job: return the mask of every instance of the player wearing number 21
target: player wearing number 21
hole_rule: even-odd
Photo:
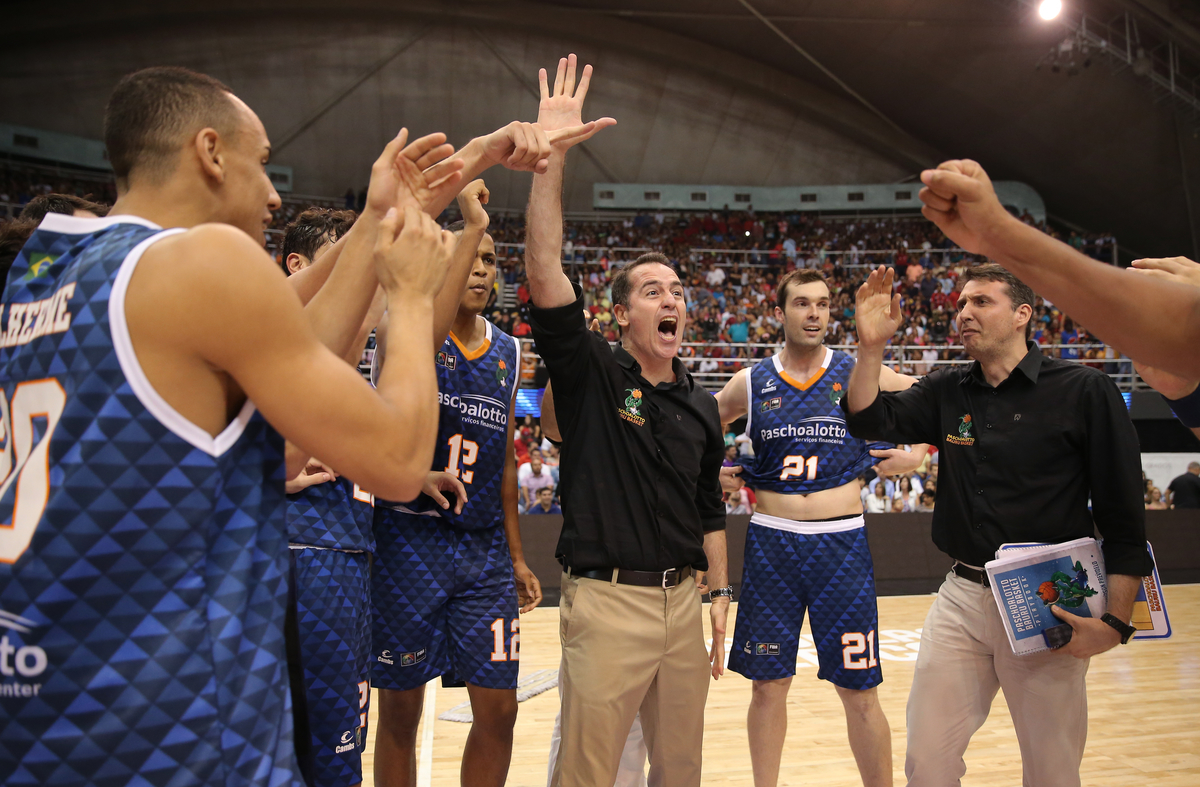
[[[374,613],[372,685],[379,689],[380,724],[375,752],[375,782],[382,787],[414,784],[416,732],[423,706],[424,684],[440,675],[451,684],[466,682],[474,719],[463,757],[463,770],[478,786],[505,783],[517,710],[516,690],[519,664],[519,608],[526,613],[542,600],[539,582],[524,562],[519,531],[512,406],[519,377],[520,343],[481,316],[496,279],[496,256],[484,207],[489,194],[482,181],[474,181],[458,197],[465,221],[450,228],[458,237],[457,252],[471,268],[464,282],[457,280],[461,297],[450,335],[435,355],[440,401],[438,442],[433,467],[421,496],[407,503],[376,502],[377,557],[372,590]],[[385,344],[377,347],[374,372],[391,361]]]
[[[855,360],[823,345],[829,319],[830,291],[820,272],[802,269],[787,274],[778,285],[776,315],[784,323],[785,345],[782,352],[736,374],[717,396],[722,424],[747,416],[746,434],[752,439],[755,458],[742,477],[757,493],[759,504],[747,531],[742,590],[728,667],[754,681],[747,727],[756,787],[771,787],[777,783],[787,723],[786,699],[796,667],[798,639],[807,607],[820,664],[819,677],[833,683],[844,705],[851,747],[865,786],[892,785],[891,735],[875,689],[882,680],[877,648],[877,612],[872,560],[868,549],[857,477],[881,458],[876,470],[884,476],[916,469],[928,446],[871,450],[866,442],[850,436],[840,406]],[[905,390],[916,381],[884,367],[880,384],[887,390]]]

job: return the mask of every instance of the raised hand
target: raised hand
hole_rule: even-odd
[[[581,79],[576,87],[577,58],[573,53],[559,61],[552,93],[549,88],[546,69],[539,69],[540,98],[538,125],[547,132],[568,131],[574,132],[550,140],[560,153],[589,138],[603,129],[616,124],[616,120],[610,117],[604,117],[584,125],[582,119],[582,107],[588,91],[593,70],[591,65],[584,66]]]
[[[380,219],[393,207],[401,209],[409,203],[424,211],[445,195],[457,191],[464,163],[461,159],[450,158],[455,148],[445,142],[446,134],[436,133],[422,137],[406,145],[409,130],[401,129],[400,133],[387,146],[373,165],[365,211]]]
[[[857,293],[855,316],[859,347],[881,348],[893,337],[902,322],[900,312],[900,298],[898,294],[893,294],[894,270],[880,265],[860,287]]]
[[[937,169],[921,172],[921,180],[925,185],[918,196],[925,204],[921,212],[961,247],[975,254],[986,254],[986,241],[996,227],[1008,221],[1016,221],[1000,203],[990,180],[981,166],[972,160],[954,160],[941,163]]]
[[[490,218],[483,206],[489,202],[490,193],[482,179],[477,179],[468,184],[457,196],[457,201],[466,226],[478,230],[488,228]]]
[[[452,233],[442,231],[433,219],[419,211],[415,205],[409,204],[404,207],[402,230],[398,210],[391,208],[379,225],[374,254],[376,273],[380,283],[389,294],[398,291],[431,298],[440,290],[448,272],[448,266],[456,241]]]
[[[449,509],[450,504],[443,492],[454,492],[457,499],[455,507],[455,514],[460,514],[467,500],[466,488],[459,479],[449,472],[431,471],[427,475],[421,492],[433,499],[443,510]]]
[[[1132,261],[1132,268],[1140,274],[1200,287],[1200,264],[1185,257],[1173,257],[1171,258],[1147,258]]]

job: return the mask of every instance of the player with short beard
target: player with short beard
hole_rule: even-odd
[[[854,359],[823,345],[829,321],[830,290],[821,272],[797,269],[780,279],[775,316],[784,324],[785,348],[776,355],[738,372],[717,396],[723,424],[747,417],[746,435],[752,439],[755,454],[742,476],[759,498],[747,532],[741,596],[728,667],[754,682],[747,723],[755,787],[773,787],[778,780],[787,723],[787,695],[795,672],[799,636],[807,607],[820,664],[818,676],[833,683],[845,709],[850,744],[865,786],[892,785],[891,734],[875,688],[882,680],[877,651],[877,611],[872,561],[867,542],[858,476],[882,457],[875,470],[883,475],[912,471],[920,464],[928,446],[916,445],[911,453],[898,449],[870,450],[868,443],[849,436],[838,402],[846,390]],[[888,390],[904,390],[916,381],[884,367],[880,383]]]

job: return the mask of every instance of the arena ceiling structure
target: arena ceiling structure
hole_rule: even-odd
[[[294,167],[296,192],[334,196],[362,186],[376,153],[402,124],[420,133],[442,130],[458,145],[511,119],[535,119],[537,67],[553,68],[558,56],[572,50],[598,69],[586,115],[616,117],[620,125],[589,141],[568,172],[567,210],[591,210],[593,181],[768,186],[914,181],[920,170],[947,158],[970,157],[982,162],[994,179],[1024,181],[1041,193],[1053,218],[1065,226],[1115,233],[1126,256],[1200,255],[1200,106],[1196,78],[1200,73],[1200,4],[1178,0],[1065,0],[1061,18],[1042,21],[1032,0],[576,0],[561,2],[358,0],[233,0],[82,3],[65,0],[44,11],[29,4],[5,10],[0,35],[0,121],[99,139],[106,95],[123,73],[154,64],[185,65],[224,80],[260,114],[275,145],[274,162]],[[527,195],[528,175],[492,171],[488,177],[495,207],[519,209]]]

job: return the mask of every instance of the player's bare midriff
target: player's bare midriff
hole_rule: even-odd
[[[798,494],[791,495],[762,490],[756,492],[758,501],[756,511],[767,515],[799,521],[812,521],[862,513],[862,505],[858,481],[854,480],[841,486],[804,495]]]

